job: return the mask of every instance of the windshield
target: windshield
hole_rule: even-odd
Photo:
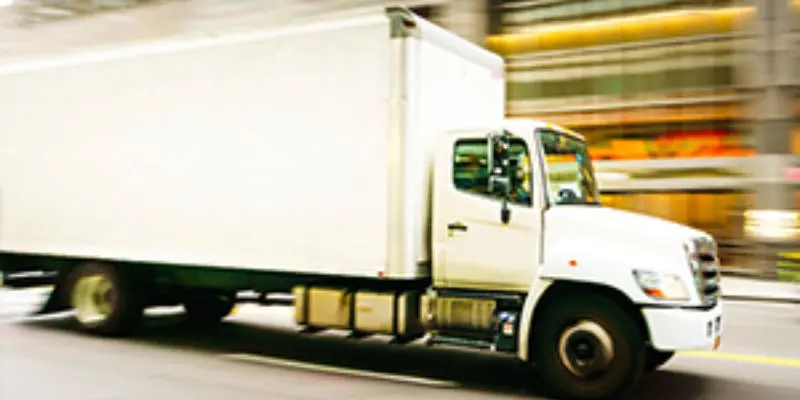
[[[570,135],[552,130],[543,129],[538,131],[546,161],[550,204],[560,205],[569,204],[599,204],[599,197],[595,178],[591,162],[585,142]]]

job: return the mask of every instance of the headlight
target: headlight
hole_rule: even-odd
[[[637,282],[644,292],[651,297],[662,300],[689,300],[688,292],[682,279],[677,274],[665,274],[653,271],[645,270],[634,270],[634,276]]]

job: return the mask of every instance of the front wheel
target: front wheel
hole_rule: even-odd
[[[559,397],[578,399],[624,398],[628,397],[642,375],[645,364],[645,340],[630,315],[608,297],[592,293],[574,293],[571,298],[562,299],[544,311],[536,325],[536,330],[533,334],[532,345],[534,359],[546,385]]]

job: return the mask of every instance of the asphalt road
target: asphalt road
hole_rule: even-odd
[[[391,346],[376,340],[358,341],[331,334],[309,336],[295,334],[288,310],[244,306],[223,325],[204,331],[192,331],[182,324],[180,315],[168,312],[153,314],[137,338],[107,339],[90,337],[73,331],[68,316],[25,318],[25,313],[36,308],[43,294],[0,291],[0,399],[118,400],[203,399],[362,399],[377,400],[410,399],[544,399],[538,381],[514,361],[503,357],[449,350]],[[725,335],[720,353],[689,353],[678,356],[664,370],[646,376],[635,395],[636,399],[759,399],[800,399],[800,305],[728,303]]]

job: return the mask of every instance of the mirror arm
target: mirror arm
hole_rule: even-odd
[[[501,221],[504,225],[509,223],[511,215],[511,211],[508,204],[508,200],[504,198],[502,202],[501,209]]]

